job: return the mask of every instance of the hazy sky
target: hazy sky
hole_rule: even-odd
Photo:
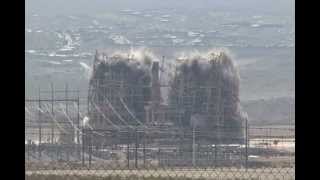
[[[135,9],[154,9],[169,8],[194,9],[204,8],[209,9],[215,9],[243,11],[265,12],[272,13],[290,14],[293,15],[294,11],[294,0],[26,0],[26,12],[35,12],[44,15],[74,14],[91,14],[100,13],[104,11],[108,11],[124,9],[128,8]]]

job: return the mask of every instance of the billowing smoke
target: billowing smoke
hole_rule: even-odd
[[[199,52],[197,51],[177,54],[177,60],[173,63],[176,68],[169,69],[160,67],[165,73],[170,74],[162,78],[167,82],[160,81],[165,84],[169,83],[168,100],[168,108],[175,114],[168,119],[177,126],[187,129],[195,126],[203,130],[212,131],[217,133],[216,138],[232,140],[230,142],[238,142],[243,139],[243,128],[244,114],[241,110],[239,96],[239,85],[240,81],[239,74],[232,60],[232,55],[226,50],[219,50],[215,49],[207,52]],[[97,52],[94,59],[92,75],[90,80],[89,101],[89,111],[90,125],[94,128],[103,128],[102,124],[111,127],[119,128],[119,126],[132,127],[138,125],[145,125],[146,121],[146,112],[145,108],[154,97],[154,92],[159,93],[151,87],[154,75],[151,71],[153,63],[159,61],[157,57],[147,49],[138,49],[138,50],[107,52]],[[171,67],[171,65],[164,65],[164,67]]]
[[[90,90],[89,94],[90,104],[90,117],[92,126],[100,126],[96,121],[105,121],[103,122],[107,127],[129,126],[142,125],[145,120],[145,106],[150,99],[151,66],[153,61],[157,61],[154,55],[146,49],[139,49],[137,50],[132,50],[124,52],[123,51],[109,52],[96,52],[93,68],[93,73],[90,82]]]
[[[139,48],[141,49],[131,49],[128,51],[116,51],[108,52],[107,50],[102,52],[96,52],[95,63],[105,63],[112,64],[121,62],[125,62],[130,66],[131,66],[135,67],[139,69],[142,68],[146,68],[150,66],[150,64],[151,66],[153,61],[158,61],[158,60],[154,54],[148,49],[144,48]]]
[[[84,70],[85,72],[85,77],[89,79],[90,79],[90,77],[92,74],[92,68],[85,63],[83,62],[81,62],[79,63]]]
[[[171,79],[169,95],[169,106],[182,114],[175,121],[176,125],[181,126],[186,128],[191,127],[196,124],[200,128],[204,130],[210,130],[218,132],[221,138],[225,137],[229,139],[235,138],[236,139],[243,136],[243,116],[240,108],[239,93],[239,74],[228,52],[223,50],[213,50],[203,53],[199,52],[181,53],[177,60],[177,66],[175,76]],[[198,123],[196,117],[200,117]]]
[[[89,125],[89,117],[85,116],[83,119],[83,125],[84,127]]]

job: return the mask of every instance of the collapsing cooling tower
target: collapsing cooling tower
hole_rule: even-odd
[[[210,52],[204,55],[203,54],[191,55],[189,57],[179,58],[180,61],[177,66],[176,73],[171,82],[169,94],[169,106],[177,112],[178,112],[174,119],[174,123],[178,126],[188,129],[195,127],[199,130],[205,132],[214,132],[214,139],[219,142],[231,143],[236,142],[242,142],[244,133],[243,123],[244,119],[241,114],[239,100],[239,75],[230,58],[225,52]]]
[[[145,123],[145,106],[150,100],[151,69],[153,58],[151,54],[144,51],[136,51],[138,52],[120,53],[114,53],[108,56],[97,52],[95,57],[92,76],[90,80],[89,98],[89,114],[90,120],[89,124],[95,129],[107,129],[112,128],[114,129],[124,127],[132,127],[142,125]]]

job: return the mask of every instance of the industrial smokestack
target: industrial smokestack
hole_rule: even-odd
[[[154,106],[158,106],[160,104],[161,100],[160,86],[159,77],[159,63],[160,62],[157,61],[153,62],[152,67],[152,71],[151,69],[152,74],[151,79],[152,77],[152,85],[151,83],[152,87],[152,101]]]

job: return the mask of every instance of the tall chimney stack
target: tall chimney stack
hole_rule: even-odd
[[[152,86],[152,90],[151,94],[152,96],[151,98],[153,106],[158,106],[160,104],[161,98],[160,86],[159,77],[159,62],[153,62],[152,67],[152,82],[151,80]]]

